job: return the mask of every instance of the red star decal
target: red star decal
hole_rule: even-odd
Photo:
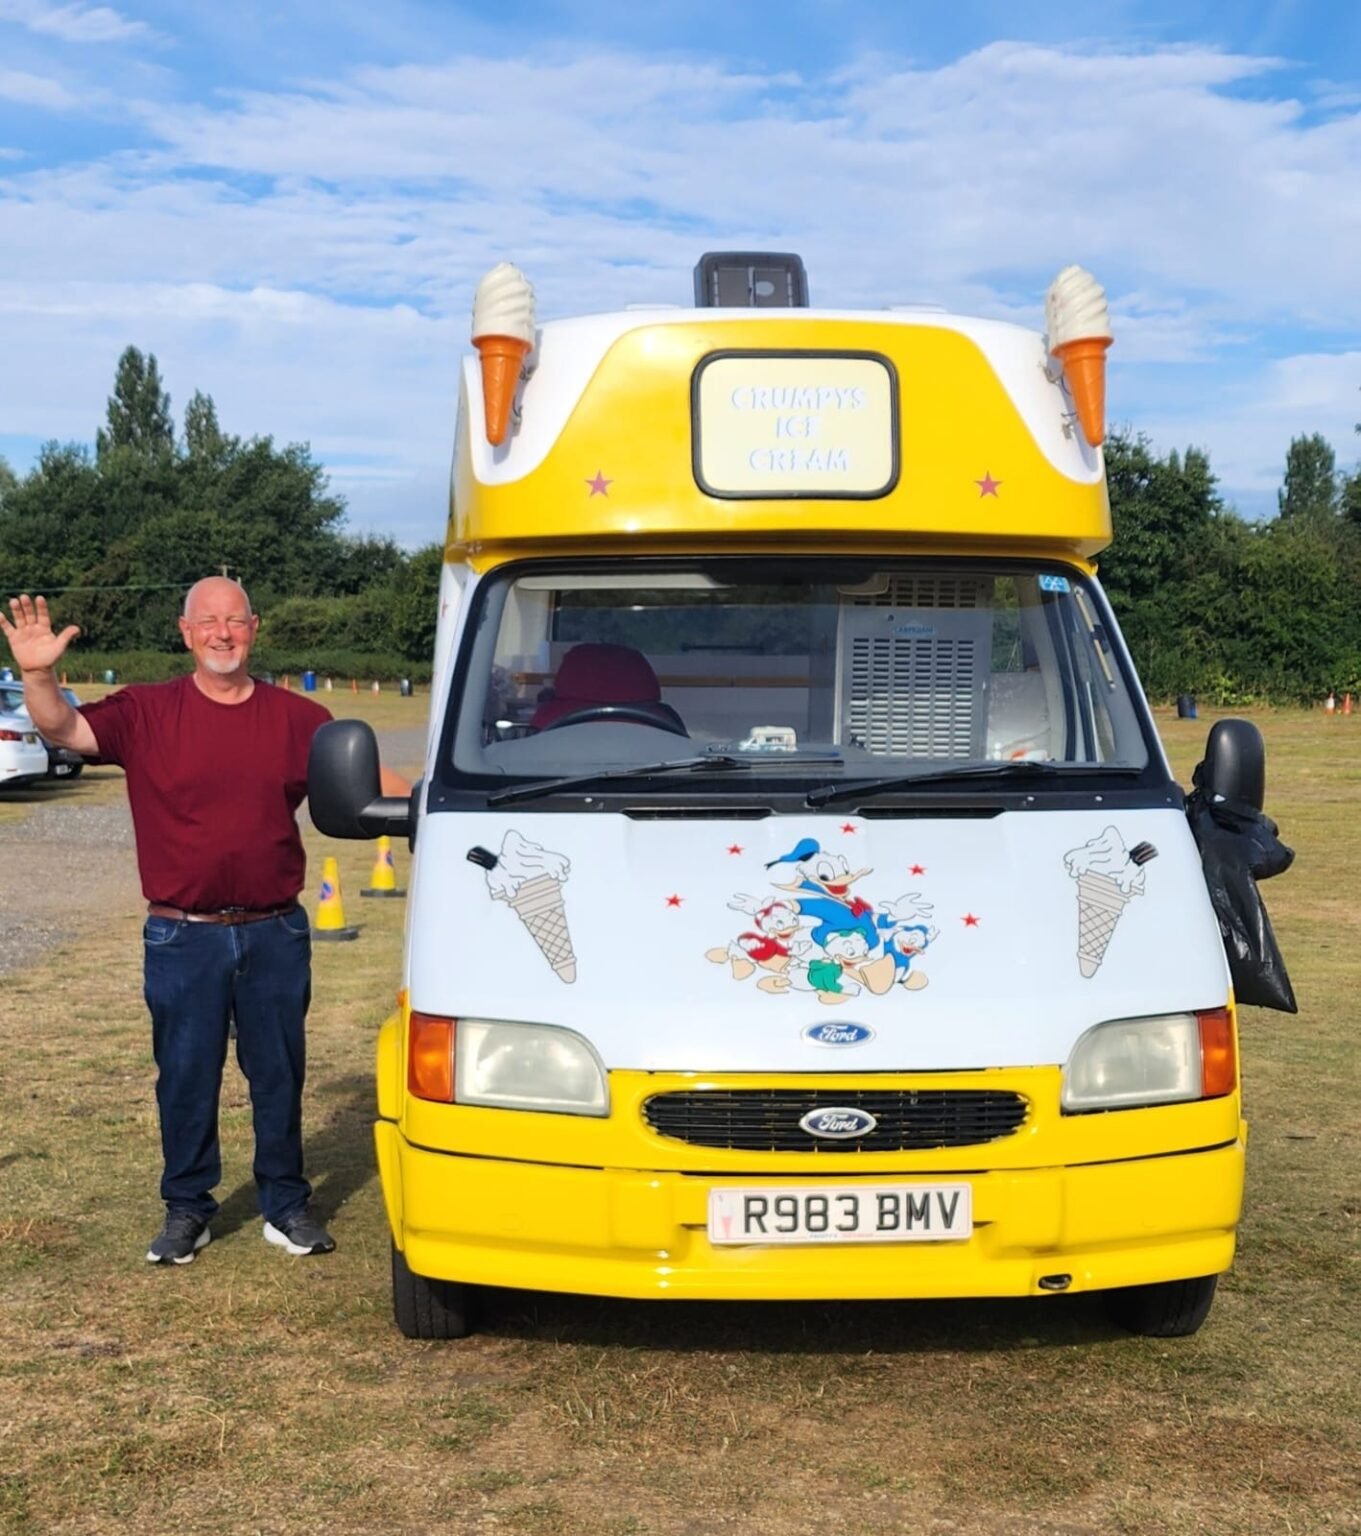
[[[683,902],[683,898],[677,894],[671,894],[666,899],[666,906],[673,908],[679,908]]]
[[[918,864],[913,864],[910,868],[910,874],[914,876],[920,876],[926,873],[925,867]]]
[[[975,927],[979,925],[979,918],[971,913],[963,916],[962,921],[966,927]]]
[[[596,475],[584,482],[590,487],[590,496],[608,496],[607,488],[613,481],[604,477],[602,471],[597,470]]]
[[[989,471],[985,471],[985,476],[980,480],[973,482],[980,487],[980,498],[990,496],[998,498],[998,488],[1003,482],[992,478]]]
[[[858,828],[853,824],[848,822],[841,825],[840,829],[843,834],[852,835],[856,834]]]
[[[742,854],[744,850],[740,845],[734,844],[728,846],[727,851],[729,855],[737,856]]]

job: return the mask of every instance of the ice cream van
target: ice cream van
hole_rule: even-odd
[[[394,1316],[407,1336],[452,1339],[473,1327],[479,1288],[504,1286],[629,1298],[740,1300],[1032,1297],[1101,1291],[1118,1321],[1148,1335],[1186,1335],[1200,1326],[1233,1253],[1245,1171],[1234,1004],[1223,945],[1178,787],[1095,569],[1111,531],[1101,449],[1109,323],[1102,289],[1077,267],[1061,272],[1046,300],[1046,333],[921,307],[862,312],[811,308],[797,257],[723,252],[699,262],[694,307],[644,307],[538,324],[528,279],[503,263],[480,286],[461,383],[425,773],[410,801],[380,798],[376,738],[358,721],[326,726],[312,753],[311,814],[333,836],[407,835],[414,849],[400,1006],[378,1037],[376,1148],[392,1245]],[[1260,741],[1249,726],[1212,741],[1205,772],[1224,795],[1260,795]]]

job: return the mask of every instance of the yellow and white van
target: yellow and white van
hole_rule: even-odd
[[[379,799],[375,738],[357,721],[327,726],[313,751],[312,816],[334,836],[409,833],[414,846],[401,1009],[379,1036],[377,1154],[392,1237],[395,1317],[409,1336],[457,1337],[469,1329],[478,1286],[519,1287],[636,1298],[777,1299],[996,1297],[1103,1291],[1128,1327],[1169,1336],[1197,1329],[1233,1256],[1245,1165],[1234,1010],[1224,953],[1183,804],[1093,563],[1112,535],[1091,376],[1074,355],[1054,337],[1092,297],[1050,292],[1049,334],[925,309],[849,312],[808,309],[798,259],[741,253],[700,263],[696,308],[644,308],[534,325],[521,275],[502,266],[487,281],[513,294],[482,327],[463,370],[425,774],[411,802]],[[1209,772],[1252,776],[1254,747],[1235,737]]]

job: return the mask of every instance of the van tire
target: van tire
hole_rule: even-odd
[[[1115,1323],[1137,1335],[1162,1338],[1189,1336],[1197,1332],[1208,1316],[1216,1291],[1218,1275],[1123,1288],[1109,1292],[1106,1299],[1107,1312]]]
[[[472,1288],[461,1283],[432,1279],[414,1274],[394,1242],[391,1249],[393,1306],[395,1322],[402,1334],[411,1339],[448,1340],[463,1338],[472,1331],[471,1314]]]

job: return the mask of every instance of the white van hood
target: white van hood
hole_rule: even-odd
[[[429,1013],[567,1025],[589,1039],[608,1068],[705,1071],[866,1071],[1047,1065],[1064,1062],[1077,1037],[1100,1020],[1222,1006],[1229,993],[1227,965],[1185,815],[1167,809],[1005,812],[989,818],[768,817],[758,821],[632,819],[621,814],[439,813],[422,816],[412,885],[406,978],[413,1007]]]

